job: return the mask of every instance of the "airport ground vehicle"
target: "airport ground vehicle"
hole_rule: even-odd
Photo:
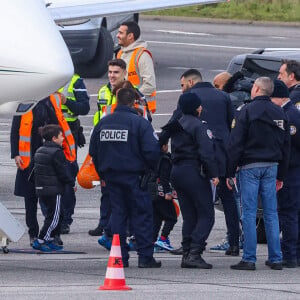
[[[116,37],[117,32],[119,27],[122,22],[131,20],[138,22],[139,14],[130,14],[89,19],[89,18],[73,21],[64,22],[59,24],[61,33],[71,54],[72,59],[74,64],[75,70],[80,76],[88,78],[101,77],[107,70],[107,62],[113,57],[113,53],[117,51],[119,48]]]
[[[266,48],[264,49],[256,49],[253,53],[247,54],[243,54],[233,57],[228,66],[227,71],[232,74],[239,71],[250,81],[254,82],[255,79],[261,76],[267,76],[273,79],[276,79],[283,59],[295,60],[300,61],[300,48]],[[264,226],[263,213],[262,206],[258,198],[258,206],[256,222],[257,226],[257,239],[258,243],[266,243],[266,238]]]

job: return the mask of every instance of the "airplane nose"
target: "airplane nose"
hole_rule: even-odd
[[[16,0],[12,1],[5,1],[1,9],[5,12],[0,19],[0,25],[2,29],[0,39],[1,46],[0,51],[0,75],[2,90],[1,102],[28,100],[39,100],[48,96],[69,81],[74,72],[73,64],[68,50],[55,24],[45,6],[44,1],[38,0]]]

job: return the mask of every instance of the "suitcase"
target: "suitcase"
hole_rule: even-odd
[[[2,247],[3,253],[8,253],[9,251],[7,247],[9,242],[11,241],[16,242],[20,240],[20,239],[23,235],[25,231],[25,229],[23,225],[8,211],[4,205],[0,202],[0,239],[2,242]]]

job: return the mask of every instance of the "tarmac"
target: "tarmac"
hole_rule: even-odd
[[[162,261],[162,269],[138,269],[137,264],[137,256],[135,252],[131,252],[129,267],[125,269],[126,284],[131,287],[132,291],[101,291],[97,289],[104,283],[109,252],[97,243],[98,237],[89,236],[87,232],[97,226],[99,215],[100,188],[96,187],[89,190],[85,190],[79,187],[77,194],[77,202],[71,232],[67,235],[62,235],[65,250],[75,252],[62,254],[44,254],[26,253],[26,251],[32,252],[29,243],[28,236],[26,232],[19,242],[9,244],[10,253],[6,254],[0,253],[0,299],[138,299],[274,299],[300,299],[300,268],[290,269],[285,269],[281,271],[270,270],[264,263],[267,258],[267,245],[257,245],[257,271],[236,271],[230,269],[230,265],[238,262],[241,257],[225,257],[224,252],[218,253],[209,252],[210,247],[220,243],[226,232],[223,213],[216,210],[216,222],[208,241],[207,249],[203,256],[206,261],[213,264],[213,270],[180,269],[181,257],[172,255],[168,253],[155,253],[155,258]],[[25,226],[24,204],[23,199],[13,196],[13,186],[15,174],[15,167],[12,160],[1,165],[0,172],[1,184],[0,197],[1,201],[18,220]],[[181,215],[170,237],[171,243],[175,248],[180,246],[182,220]],[[82,162],[87,151],[85,147],[80,153],[79,161]],[[41,225],[43,219],[39,209],[38,216]],[[3,163],[3,153],[0,152],[0,159]]]

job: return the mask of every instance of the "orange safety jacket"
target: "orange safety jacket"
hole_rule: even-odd
[[[66,120],[65,119],[61,109],[61,99],[59,95],[60,94],[55,93],[50,95],[50,100],[55,110],[55,113],[58,120],[58,122],[63,131],[64,138],[63,145],[63,150],[67,160],[71,161],[72,162],[76,160],[75,140],[72,134],[69,126]]]
[[[32,111],[30,111],[21,116],[21,119],[19,131],[19,154],[22,160],[23,161],[22,166],[24,169],[28,167],[29,167],[31,159],[31,135],[33,120],[33,115]]]
[[[151,52],[147,49],[143,47],[139,47],[134,50],[132,55],[131,56],[128,67],[127,71],[128,75],[128,79],[133,85],[138,87],[139,88],[142,83],[142,79],[139,73],[139,70],[138,65],[139,59],[143,52],[147,52],[150,56],[152,59],[152,55]],[[155,99],[156,95],[156,91],[155,91],[149,96],[151,97],[147,97],[148,107],[149,109],[153,114],[156,110],[156,101]],[[118,60],[121,56],[123,52],[124,51],[120,50],[117,55]]]

